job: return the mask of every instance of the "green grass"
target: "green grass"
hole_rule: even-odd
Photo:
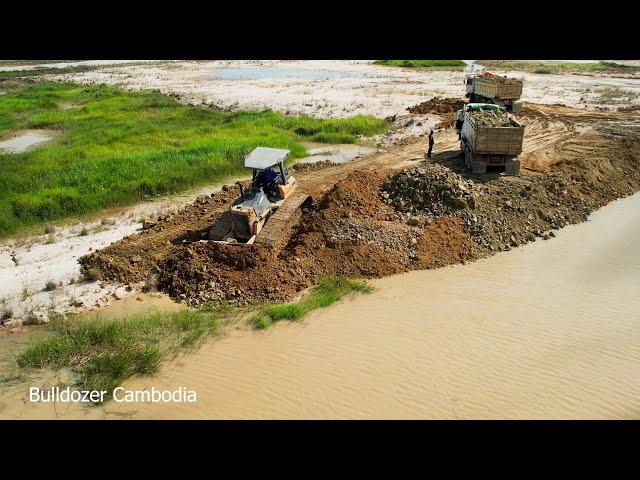
[[[80,73],[94,70],[99,67],[89,66],[74,66],[70,67],[53,68],[42,67],[38,67],[31,69],[4,71],[0,71],[0,79],[15,78],[30,77],[51,74],[57,74]]]
[[[55,317],[50,325],[43,330],[43,335],[33,338],[15,358],[12,373],[2,380],[7,381],[26,378],[35,371],[46,369],[69,369],[74,373],[77,387],[84,390],[107,391],[106,399],[111,398],[113,390],[131,377],[152,375],[156,373],[162,361],[183,352],[194,349],[207,339],[220,333],[224,325],[236,320],[222,307],[214,307],[210,305],[197,310],[187,310],[175,313],[159,313],[135,316],[122,319],[105,319],[81,316]],[[310,311],[328,306],[352,293],[370,293],[374,287],[363,281],[351,280],[338,276],[321,278],[318,286],[308,295],[297,302],[265,306],[250,319],[256,329],[267,328],[279,320],[298,320]]]
[[[363,281],[357,280],[352,280],[339,276],[334,277],[322,277],[317,287],[315,287],[309,295],[296,302],[272,305],[266,306],[259,312],[252,317],[250,321],[256,329],[264,329],[281,320],[287,320],[292,321],[300,319],[306,314],[315,309],[327,307],[351,293],[369,293],[374,290],[371,285]]]
[[[0,154],[0,237],[32,226],[41,225],[49,221],[91,213],[103,208],[119,206],[155,196],[172,193],[207,182],[219,181],[244,172],[241,158],[258,145],[291,149],[293,159],[307,155],[301,142],[354,143],[359,135],[370,136],[387,131],[391,126],[387,121],[361,115],[348,118],[323,120],[302,116],[288,116],[268,110],[225,112],[209,108],[184,105],[167,96],[152,92],[127,92],[111,87],[48,82],[6,89],[6,94],[0,97],[0,138],[20,129],[48,129],[62,132],[49,144],[20,154]]]
[[[156,372],[163,359],[196,346],[209,336],[218,332],[219,324],[217,317],[213,313],[202,311],[184,311],[177,313],[144,315],[121,320],[105,320],[86,318],[54,319],[50,336],[33,341],[17,358],[16,364],[21,370],[50,368],[54,369],[71,368],[78,378],[78,383],[81,389],[107,391],[109,398],[115,388],[128,378],[138,375],[150,375]]]
[[[398,67],[409,68],[463,68],[467,65],[461,60],[375,60],[374,64]]]
[[[524,71],[532,73],[544,74],[581,73],[609,72],[614,73],[631,73],[640,70],[638,67],[628,66],[618,64],[611,62],[601,62],[580,63],[553,61],[512,60],[511,60],[478,60],[476,63],[486,67],[487,69],[514,70]]]

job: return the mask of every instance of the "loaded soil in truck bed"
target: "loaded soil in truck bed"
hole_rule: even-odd
[[[516,127],[519,125],[505,112],[489,110],[477,110],[477,111],[466,112],[476,123],[480,127]]]
[[[128,237],[80,259],[84,269],[97,271],[105,278],[136,284],[148,281],[177,300],[193,305],[223,301],[240,305],[255,302],[288,300],[318,281],[318,276],[340,274],[355,277],[380,277],[409,270],[432,268],[469,261],[551,235],[552,230],[585,220],[592,211],[617,198],[640,190],[640,122],[637,112],[597,112],[554,106],[526,105],[522,115],[516,117],[526,125],[521,177],[507,177],[498,175],[472,176],[463,172],[458,139],[452,128],[437,134],[433,158],[428,163],[423,158],[426,142],[424,138],[341,165],[327,165],[296,173],[300,189],[313,197],[284,248],[275,256],[258,248],[237,247],[212,243],[181,243],[188,229],[210,226],[229,206],[238,193],[236,187],[208,196],[145,231]]]

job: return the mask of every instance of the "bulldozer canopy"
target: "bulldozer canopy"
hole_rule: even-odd
[[[264,147],[258,147],[245,157],[244,164],[246,168],[259,169],[259,170],[266,169],[279,164],[283,163],[290,154],[289,150]]]

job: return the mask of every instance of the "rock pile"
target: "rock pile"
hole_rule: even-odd
[[[505,127],[518,126],[516,122],[505,112],[493,110],[479,110],[468,112],[468,113],[476,123],[478,126],[485,127]]]
[[[382,200],[401,212],[416,214],[423,213],[429,216],[438,216],[452,214],[459,210],[467,208],[475,208],[476,200],[473,191],[474,186],[472,182],[455,173],[442,165],[426,163],[421,166],[406,170],[394,175],[383,185]]]
[[[406,216],[408,225],[419,225],[435,217],[448,216],[457,218],[465,231],[473,238],[477,245],[490,252],[504,250],[532,241],[537,237],[549,239],[551,230],[584,220],[596,206],[583,197],[575,183],[555,175],[502,178],[486,183],[475,183],[438,164],[424,164],[395,174],[384,184],[381,193],[382,200]]]
[[[391,222],[385,221],[373,220],[365,218],[340,218],[337,221],[333,230],[326,241],[330,246],[334,243],[341,241],[345,241],[373,245],[388,253],[398,252],[405,248],[412,248],[416,246],[418,237],[422,234],[421,230],[407,226],[401,227]]]

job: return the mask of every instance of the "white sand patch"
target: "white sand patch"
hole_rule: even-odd
[[[407,69],[374,65],[369,61],[287,61],[261,60],[257,61],[179,61],[165,64],[129,65],[111,66],[88,72],[53,76],[53,78],[89,83],[105,83],[133,90],[155,90],[178,97],[183,102],[198,105],[204,104],[226,109],[246,108],[257,109],[269,108],[285,113],[310,115],[321,118],[344,117],[359,114],[369,114],[381,118],[406,113],[406,108],[434,97],[463,97],[465,72],[459,71]],[[520,72],[496,72],[524,80],[523,101],[547,104],[557,103],[575,107],[588,107],[601,106],[596,90],[600,88],[618,88],[632,92],[640,92],[640,78],[620,78],[604,74],[572,75],[545,75]]]

